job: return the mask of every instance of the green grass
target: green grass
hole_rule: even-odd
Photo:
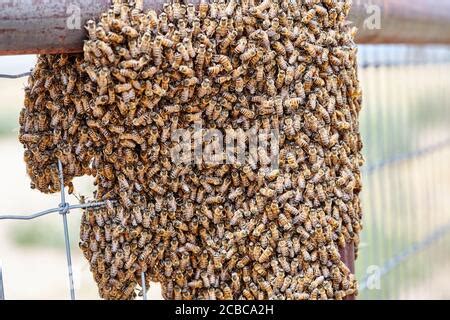
[[[0,136],[6,136],[17,135],[18,133],[18,114],[16,110],[11,108],[0,108]]]
[[[20,222],[14,225],[9,231],[9,236],[18,246],[34,248],[35,247],[40,248],[44,247],[56,249],[64,249],[64,236],[62,219],[57,212],[46,218],[24,222]],[[75,211],[69,215],[73,215],[69,221],[69,236],[72,244],[76,244],[78,242],[79,232],[79,226],[80,214]]]

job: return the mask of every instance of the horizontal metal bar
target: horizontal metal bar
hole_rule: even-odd
[[[441,142],[422,148],[409,152],[397,155],[394,156],[386,160],[381,161],[378,163],[364,167],[362,171],[364,175],[365,174],[370,175],[377,171],[389,166],[395,165],[408,160],[426,155],[447,147],[450,146],[450,138]]]
[[[449,223],[437,229],[426,237],[420,242],[414,243],[386,261],[381,268],[379,275],[380,277],[384,276],[394,269],[400,264],[409,258],[413,255],[418,253],[436,242],[446,235],[450,233],[450,223]],[[367,275],[360,281],[359,290],[363,291],[367,289],[367,281],[371,275]]]
[[[0,215],[0,220],[29,220],[33,219],[49,214],[59,212],[57,213],[61,212],[61,207],[57,207],[59,208],[54,208],[43,211],[29,215]],[[91,202],[91,203],[72,205],[67,206],[67,210],[80,209],[92,208],[104,206],[107,203],[103,202]]]
[[[350,13],[349,19],[359,29],[356,38],[357,43],[388,44],[386,43],[423,44],[449,44],[450,42],[450,25],[450,0],[353,0],[353,7]]]
[[[87,20],[97,17],[108,8],[110,0],[67,0],[57,1],[35,0],[31,1],[19,0],[0,1],[0,55],[50,53],[58,53],[81,52],[83,40],[87,37],[83,26]],[[349,18],[359,30],[355,40],[359,43],[412,43],[416,44],[433,43],[450,44],[450,32],[444,32],[450,29],[450,0],[355,0]],[[151,8],[159,10],[166,1],[162,0],[144,0],[145,8]],[[198,4],[200,0],[190,0],[193,4]]]
[[[425,65],[436,65],[444,63],[450,63],[450,59],[449,61],[419,61],[412,63],[410,62],[412,61],[403,60],[405,61],[387,62],[372,62],[360,61],[359,66],[364,69],[369,68],[387,68],[404,66],[411,65],[418,66]]]

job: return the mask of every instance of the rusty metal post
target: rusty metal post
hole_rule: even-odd
[[[83,39],[86,37],[84,27],[86,20],[97,17],[108,8],[110,0],[2,0],[0,4],[0,55],[13,54],[48,53],[81,52]],[[359,30],[357,37],[357,43],[409,43],[420,44],[429,43],[450,44],[450,0],[353,0],[354,4],[350,13],[350,19]],[[166,0],[145,0],[145,7],[159,10]],[[189,0],[197,4],[200,0]]]
[[[340,256],[341,256],[341,260],[350,270],[353,274],[355,271],[355,257],[354,242],[349,242],[351,243],[347,243],[346,247],[339,250]],[[345,300],[354,300],[356,296],[352,295],[345,298]]]

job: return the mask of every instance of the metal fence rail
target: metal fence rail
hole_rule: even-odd
[[[364,230],[362,235],[359,257],[355,264],[360,282],[360,298],[366,299],[377,298],[387,299],[398,298],[436,298],[438,293],[431,290],[437,281],[433,276],[434,271],[446,270],[450,261],[450,207],[447,199],[450,192],[450,95],[450,47],[388,46],[372,46],[360,46],[360,77],[363,87],[364,105],[361,116],[361,128],[365,149],[366,164],[363,170],[364,185],[363,194]],[[448,281],[441,281],[440,286],[449,286]]]
[[[83,27],[88,19],[99,16],[101,12],[106,12],[111,0],[78,0],[76,1],[24,1],[6,1],[0,2],[0,55],[10,54],[55,53],[81,52],[85,31]],[[359,44],[376,43],[445,43],[450,44],[450,33],[443,31],[450,29],[450,0],[353,0],[349,18],[359,30],[356,39]],[[166,0],[144,0],[144,7],[160,10]],[[198,4],[201,0],[190,0],[191,3]]]

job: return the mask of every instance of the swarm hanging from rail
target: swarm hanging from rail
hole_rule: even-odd
[[[191,4],[169,3],[159,15],[154,11],[142,12],[142,1],[123,3],[115,1],[110,11],[102,15],[99,22],[89,21],[86,26],[89,38],[84,47],[84,56],[41,56],[27,88],[25,107],[21,115],[20,141],[26,146],[25,159],[33,186],[44,192],[56,192],[60,187],[54,176],[56,159],[62,159],[68,186],[73,177],[92,173],[96,178],[96,200],[119,200],[100,210],[87,210],[82,217],[80,246],[89,262],[102,297],[109,299],[129,299],[134,297],[141,271],[146,271],[147,279],[161,283],[166,299],[341,299],[356,292],[355,277],[340,259],[338,250],[350,241],[359,242],[361,212],[358,195],[361,188],[359,168],[362,162],[358,122],[361,95],[356,74],[356,49],[348,22],[349,1],[328,0],[290,1],[214,0],[210,5],[202,1],[197,8]],[[263,164],[264,150],[258,150],[259,159],[247,163],[178,165],[171,157],[171,151],[178,146],[170,137],[178,129],[191,130],[195,121],[201,121],[204,129],[258,128],[279,130],[279,170],[268,169]]]

